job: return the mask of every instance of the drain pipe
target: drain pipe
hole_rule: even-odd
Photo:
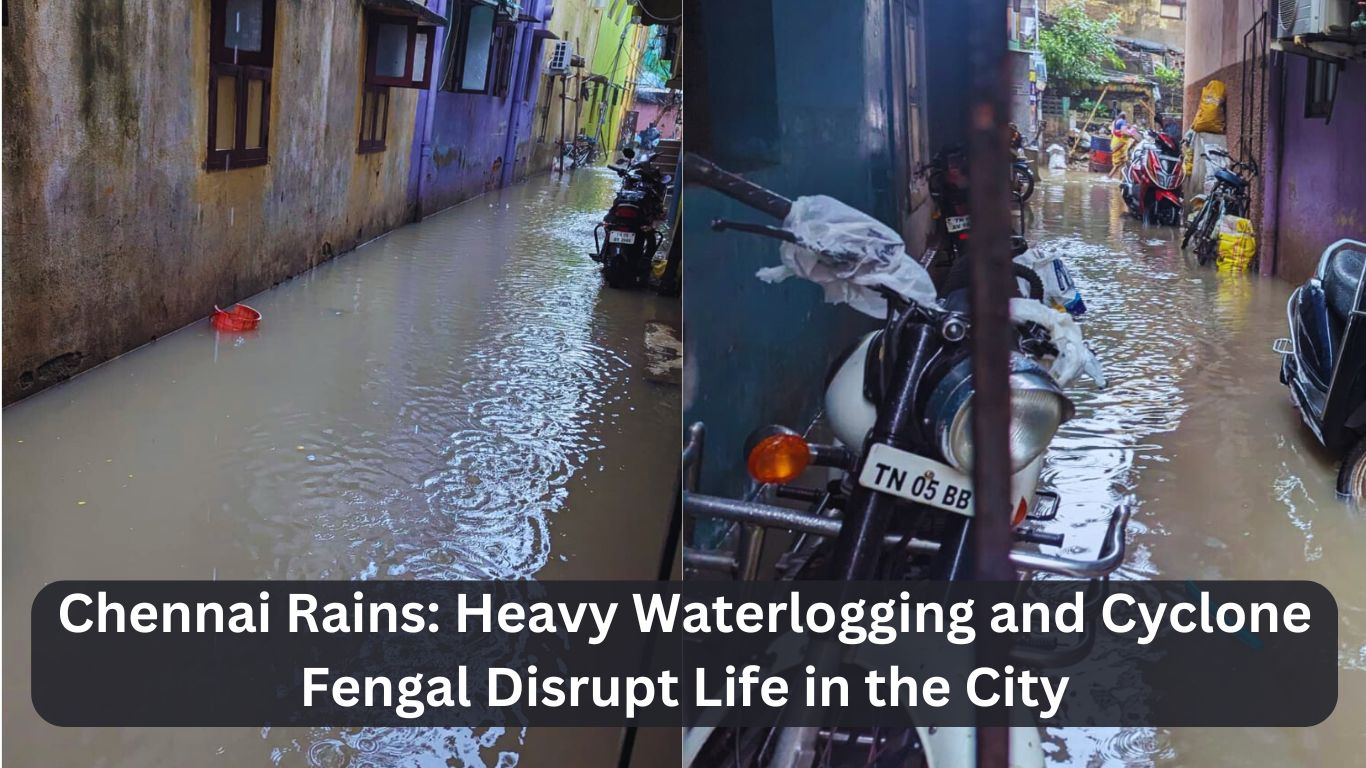
[[[1275,275],[1278,264],[1278,234],[1282,164],[1283,157],[1285,54],[1273,51],[1268,61],[1268,100],[1272,117],[1267,126],[1263,174],[1263,198],[1261,232],[1261,258],[1259,262],[1259,274],[1267,277]]]
[[[516,44],[513,67],[516,74],[511,82],[507,99],[509,103],[508,120],[508,133],[502,155],[503,163],[499,180],[499,187],[510,185],[516,178],[515,168],[517,159],[516,155],[519,135],[526,115],[529,111],[529,107],[522,97],[529,71],[530,60],[535,48],[534,32],[529,27],[518,30],[519,38]],[[528,9],[531,16],[536,17],[540,9],[538,0],[532,0]]]
[[[432,145],[435,105],[440,86],[440,68],[434,65],[431,80],[419,101],[420,107],[417,123],[421,132],[416,177],[413,187],[414,207],[413,222],[421,221],[423,217],[423,182],[431,166],[433,151]],[[443,68],[446,62],[440,61],[439,54],[443,51],[447,35],[451,34],[450,27],[437,27],[432,42],[432,55]],[[435,0],[436,12],[446,18],[448,0]]]

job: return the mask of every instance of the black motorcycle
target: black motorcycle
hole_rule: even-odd
[[[1036,180],[1031,164],[1027,158],[1021,154],[1017,154],[1012,161],[1012,191],[1018,201],[1023,202],[1028,200],[1032,195],[1036,184]]]
[[[648,284],[654,256],[661,242],[660,224],[666,217],[666,198],[672,177],[662,173],[652,165],[648,154],[638,154],[626,147],[623,152],[627,165],[608,165],[622,178],[622,185],[602,222],[595,229],[595,251],[592,257],[602,265],[602,274],[608,286],[618,289],[630,289]]]
[[[1010,137],[1010,147],[1012,154],[1012,191],[1017,201],[1022,203],[1032,196],[1036,182],[1033,170],[1029,161],[1023,152],[1024,138],[1014,123],[1009,123]]]
[[[972,487],[970,417],[974,386],[970,349],[972,329],[967,314],[954,307],[961,295],[930,303],[915,302],[885,288],[879,292],[887,303],[886,323],[835,360],[826,381],[825,420],[840,443],[814,444],[790,429],[774,425],[755,430],[745,452],[749,475],[779,498],[809,503],[808,511],[696,493],[704,428],[694,424],[684,454],[684,509],[691,518],[731,521],[741,527],[734,556],[709,548],[684,550],[685,566],[698,571],[728,570],[738,579],[758,579],[766,528],[783,529],[796,533],[775,565],[778,579],[889,580],[919,579],[960,580],[973,573],[972,528],[978,514],[1008,515],[1017,544],[1009,555],[1017,569],[1100,580],[1123,561],[1127,507],[1114,510],[1103,549],[1095,559],[1077,559],[1034,551],[1036,545],[1062,546],[1063,536],[1025,523],[1052,519],[1060,505],[1058,495],[1035,488],[1044,452],[1060,424],[1072,415],[1073,405],[1040,361],[1057,351],[1054,338],[1032,323],[1015,324],[1011,374],[1011,509],[978,510]],[[796,741],[815,750],[824,738],[826,750],[856,747],[865,734],[846,731],[823,736],[815,729],[721,729],[702,735],[704,752],[737,766],[764,765],[775,744]],[[793,202],[693,155],[685,156],[687,181],[707,186],[778,220],[787,220]],[[711,226],[798,243],[797,233],[785,227],[719,220]],[[831,468],[837,477],[822,489],[793,485],[810,465]],[[1072,663],[1087,649],[1085,641],[1051,653]],[[821,259],[839,267],[860,255],[820,251]],[[918,740],[914,730],[883,736],[909,746]],[[822,765],[847,764],[832,752]],[[1049,663],[1037,654],[1030,663]]]
[[[1336,482],[1337,492],[1360,503],[1366,502],[1366,320],[1366,298],[1360,286],[1366,264],[1366,242],[1343,239],[1325,249],[1313,277],[1293,292],[1287,306],[1290,337],[1277,339],[1273,348],[1282,355],[1280,381],[1288,386],[1293,403],[1312,432],[1327,449],[1344,458]]]
[[[945,296],[965,295],[971,271],[969,259],[963,258],[966,242],[971,237],[972,221],[969,211],[970,187],[966,154],[960,147],[954,147],[938,152],[916,172],[926,178],[934,209],[935,230],[937,246],[930,258],[935,264],[921,263],[936,274],[936,287]],[[1027,288],[1026,298],[1043,299],[1043,285],[1038,275],[1023,265],[1012,264],[1013,273]],[[1023,235],[1025,229],[1023,201],[1028,197],[1017,192],[1014,197],[1020,210],[1019,233],[1011,239],[1012,257],[1022,255],[1030,247]]]
[[[965,428],[971,395],[970,324],[954,295],[935,305],[918,304],[884,288],[888,309],[884,330],[864,338],[835,362],[827,381],[826,410],[831,427],[847,447],[812,450],[812,461],[848,471],[848,479],[831,502],[843,512],[838,534],[819,558],[824,577],[853,580],[873,578],[906,567],[914,553],[904,546],[932,518],[939,542],[927,573],[933,578],[956,580],[966,574],[968,531],[974,518],[962,514],[970,505],[970,436]],[[1072,404],[1038,360],[1057,352],[1042,328],[1027,322],[1016,326],[1016,351],[1012,374],[1012,471],[1021,481],[1026,509],[1001,510],[1018,526],[1025,519],[1042,455],[1058,426],[1072,414]],[[686,159],[689,183],[700,183],[775,218],[786,219],[792,204],[789,200],[691,154]],[[944,482],[933,491],[888,486],[875,470],[878,464],[895,467],[910,477],[936,476]],[[741,231],[796,243],[796,235],[782,227],[717,220],[712,229]],[[766,438],[776,451],[795,445],[789,435],[773,434]],[[1030,541],[1030,531],[1017,528],[1017,537]],[[820,254],[837,264],[844,254]],[[1090,574],[1086,565],[1072,575]]]

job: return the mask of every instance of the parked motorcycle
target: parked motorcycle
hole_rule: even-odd
[[[1175,226],[1182,222],[1182,185],[1184,181],[1184,168],[1179,140],[1165,133],[1149,132],[1148,137],[1130,150],[1127,164],[1123,167],[1122,195],[1131,215],[1147,224]]]
[[[1018,569],[1100,579],[1122,563],[1127,507],[1116,508],[1100,556],[1087,560],[1042,554],[1033,545],[1061,546],[1064,537],[1024,523],[1052,518],[1059,505],[1058,495],[1036,489],[1047,445],[1074,407],[1061,388],[1084,370],[1104,381],[1071,316],[1023,296],[1009,302],[1016,335],[1011,371],[1012,508],[978,511],[973,498],[971,426],[974,388],[965,291],[939,300],[927,274],[906,254],[899,236],[877,220],[826,197],[787,199],[690,154],[685,160],[689,178],[784,222],[782,227],[720,220],[712,228],[750,233],[782,241],[784,266],[759,273],[766,280],[796,275],[826,285],[827,295],[840,295],[858,310],[885,319],[882,329],[861,338],[831,366],[825,393],[825,417],[839,443],[815,445],[794,430],[773,424],[751,435],[746,465],[755,481],[773,488],[777,497],[809,501],[811,512],[685,492],[685,508],[690,515],[737,521],[745,532],[735,560],[722,556],[740,578],[756,578],[764,525],[799,532],[777,564],[778,579],[964,579],[972,572],[971,528],[977,514],[1008,514],[1017,544],[1009,556]],[[690,732],[687,755],[723,754],[727,765],[808,766],[822,738],[827,752],[860,747],[862,735],[806,728]],[[872,736],[921,754],[931,767],[955,765],[974,754],[971,728],[918,728]],[[1044,765],[1036,729],[1019,727],[1010,734],[1017,765]],[[791,485],[811,466],[828,468],[838,478],[822,489]],[[693,467],[702,449],[700,425],[685,452],[685,465]],[[701,568],[717,560],[685,552],[685,560]]]
[[[594,229],[595,251],[591,257],[601,264],[604,281],[612,288],[627,289],[645,285],[649,281],[653,259],[661,241],[660,225],[666,217],[665,202],[672,177],[662,173],[650,163],[650,155],[627,148],[622,151],[627,164],[607,166],[621,177],[622,184],[602,222]]]
[[[972,222],[969,210],[969,183],[966,158],[960,149],[952,148],[938,153],[918,171],[926,177],[933,204],[938,247],[922,265],[929,267],[929,260],[948,264],[948,274],[936,284],[944,296],[967,295],[961,291],[968,287],[971,272],[969,260],[961,258],[964,242],[971,237]],[[1012,238],[1013,269],[1023,296],[1044,302],[1078,317],[1085,312],[1085,304],[1060,254],[1044,254],[1032,248],[1024,236],[1024,197],[1017,194],[1016,201],[1020,208],[1020,233]]]
[[[1012,154],[1012,191],[1017,200],[1021,202],[1027,201],[1032,195],[1036,181],[1031,165],[1023,152],[1024,138],[1015,123],[1009,123],[1010,137],[1010,146]]]
[[[1277,339],[1272,348],[1282,356],[1280,380],[1289,387],[1292,402],[1316,438],[1329,450],[1343,458],[1336,482],[1337,492],[1359,503],[1366,502],[1366,320],[1366,297],[1361,288],[1366,259],[1366,242],[1343,238],[1323,251],[1314,275],[1292,293],[1286,308],[1290,337]]]
[[[1016,198],[1022,202],[1027,201],[1032,195],[1035,187],[1036,181],[1031,163],[1022,153],[1017,151],[1012,161],[1012,190]]]

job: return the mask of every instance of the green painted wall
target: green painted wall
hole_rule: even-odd
[[[600,20],[596,46],[589,65],[591,74],[604,76],[612,86],[593,85],[592,97],[585,110],[584,130],[591,136],[597,136],[601,125],[601,142],[610,157],[620,142],[619,131],[622,115],[633,100],[634,78],[642,52],[643,27],[631,23],[634,8],[624,0],[608,0],[606,7],[599,10]]]

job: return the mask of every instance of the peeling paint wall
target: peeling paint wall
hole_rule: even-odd
[[[1366,144],[1363,140],[1363,128],[1366,124],[1366,76],[1358,65],[1348,64],[1340,73],[1331,120],[1305,117],[1305,94],[1308,78],[1308,59],[1302,56],[1286,55],[1282,150],[1277,225],[1275,232],[1265,232],[1262,236],[1276,240],[1276,275],[1294,283],[1302,282],[1312,273],[1324,248],[1343,237],[1366,241],[1366,184],[1362,184],[1360,169],[1366,166]]]
[[[431,87],[423,93],[417,109],[420,135],[416,144],[413,171],[422,175],[417,185],[419,215],[428,215],[482,193],[526,177],[532,169],[530,143],[533,111],[538,93],[535,80],[527,89],[527,76],[537,74],[529,69],[531,56],[542,48],[533,37],[534,23],[524,22],[515,25],[516,40],[512,56],[512,70],[507,96],[441,91],[440,62]],[[430,4],[431,8],[453,20],[450,28],[438,31],[437,50],[443,50],[446,35],[457,33],[458,13],[450,13],[450,2],[439,0]],[[539,11],[539,1],[525,2],[523,11],[534,17]]]
[[[887,30],[904,26],[908,4],[893,0],[830,3],[819,0],[755,0],[742,6],[723,0],[702,0],[689,18],[684,41],[688,83],[688,151],[708,157],[785,196],[830,195],[905,232],[916,255],[924,234],[902,224],[912,202],[904,170],[925,157],[898,155],[897,135],[909,135],[907,90],[893,88],[889,74],[897,64]],[[717,218],[771,223],[767,217],[708,189],[688,187],[684,225],[689,265],[684,308],[689,379],[685,384],[685,423],[704,422],[708,431],[702,491],[738,496],[746,490],[743,447],[750,430],[772,422],[803,429],[819,411],[825,375],[832,360],[877,322],[845,306],[828,305],[819,286],[797,278],[770,285],[754,277],[757,269],[779,263],[777,243],[760,238],[712,231],[706,223]],[[939,36],[962,49],[962,25],[942,27]],[[925,35],[933,38],[937,29],[930,22]],[[759,73],[752,77],[736,77],[735,72]]]
[[[584,107],[585,132],[599,139],[601,146],[611,154],[620,144],[619,132],[622,117],[634,99],[634,83],[650,28],[631,23],[634,7],[624,0],[611,0],[605,9],[594,11],[601,18],[597,45],[591,56],[585,55],[589,60],[591,74],[604,76],[610,84],[593,88],[593,97]]]
[[[561,100],[563,79],[545,74],[545,64],[554,48],[555,40],[546,40],[535,72],[538,82],[530,135],[530,169],[532,173],[549,171],[556,158],[563,116],[563,129],[567,140],[571,141],[577,135],[580,124],[586,119],[583,104],[573,101],[578,91],[577,80],[571,76],[568,80],[568,99]],[[546,27],[560,39],[571,42],[576,53],[591,62],[597,45],[602,9],[596,7],[596,0],[558,0],[554,4],[554,14],[547,21]]]
[[[392,89],[386,152],[357,155],[363,62],[363,21],[360,3],[331,0],[278,0],[267,166],[206,172],[210,1],[126,3],[121,0],[80,0],[67,3],[9,0],[9,25],[4,28],[4,402],[9,403],[208,315],[213,307],[241,300],[402,223],[408,214],[408,168],[417,92]]]

